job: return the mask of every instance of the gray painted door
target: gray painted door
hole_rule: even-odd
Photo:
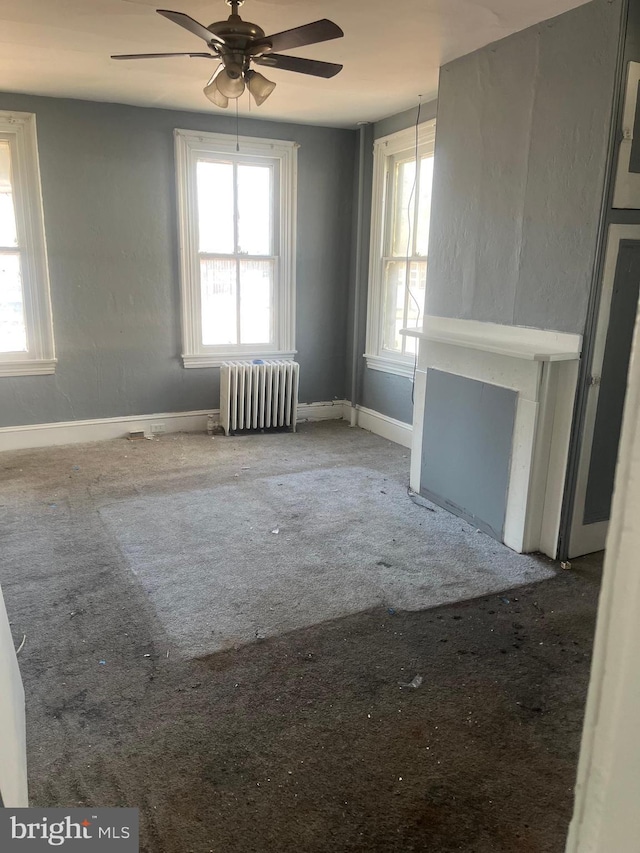
[[[640,243],[633,241],[621,241],[611,301],[609,325],[602,368],[583,519],[584,523],[588,524],[609,519],[619,439],[620,435],[631,347],[640,287]]]
[[[633,237],[640,233],[640,226],[612,225],[609,232],[601,301],[588,396],[570,539],[569,556],[574,557],[605,548],[626,390],[628,369],[640,288],[640,239],[629,239],[625,236],[633,229]]]

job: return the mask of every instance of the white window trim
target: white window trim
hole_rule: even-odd
[[[375,140],[374,149],[371,230],[369,266],[369,282],[367,306],[367,326],[365,360],[368,368],[411,378],[414,372],[415,360],[414,356],[403,356],[383,348],[383,311],[383,288],[381,259],[382,255],[384,235],[388,162],[389,157],[405,151],[415,154],[416,140],[416,130],[414,126]],[[418,127],[418,157],[433,152],[435,141],[435,119],[421,123]]]
[[[178,129],[174,131],[176,158],[178,219],[180,257],[183,351],[182,356],[184,368],[215,367],[232,358],[272,358],[292,360],[295,354],[295,273],[297,154],[298,143],[287,141],[249,137],[203,132]],[[197,263],[198,252],[197,237],[197,194],[195,180],[195,163],[200,155],[235,154],[238,142],[241,154],[277,159],[280,163],[278,273],[279,282],[274,293],[274,316],[275,334],[273,347],[239,346],[224,349],[201,344],[200,281]]]
[[[14,205],[19,245],[21,252],[21,270],[24,305],[24,316],[27,332],[27,352],[0,353],[0,377],[30,375],[54,374],[56,363],[53,332],[50,291],[39,164],[37,146],[36,117],[32,113],[0,111],[0,137],[10,140],[12,163],[12,184],[14,192]]]

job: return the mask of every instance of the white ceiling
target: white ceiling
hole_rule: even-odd
[[[359,121],[372,121],[414,106],[420,94],[425,101],[437,95],[438,66],[528,26],[582,4],[586,0],[405,0],[401,3],[390,0],[248,0],[240,11],[243,18],[259,24],[268,34],[327,17],[344,29],[345,38],[295,50],[291,54],[345,64],[342,73],[328,81],[288,72],[263,69],[278,86],[263,107],[252,106],[251,115],[262,118],[351,127]],[[185,12],[206,25],[227,17],[231,9],[220,0],[0,0],[0,88],[10,91],[207,112],[218,111],[201,92],[215,65],[207,59],[183,58],[114,62],[109,54],[172,51],[200,51],[207,48],[201,40],[154,12],[157,6]],[[248,113],[249,95],[240,100],[240,114]]]

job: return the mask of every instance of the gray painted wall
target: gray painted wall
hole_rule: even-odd
[[[412,381],[407,378],[367,368],[365,361],[361,356],[365,351],[366,335],[366,294],[368,283],[368,268],[373,167],[373,156],[372,145],[374,140],[415,125],[417,114],[417,107],[383,119],[368,127],[366,133],[365,164],[366,184],[363,195],[364,203],[364,214],[362,218],[362,249],[365,260],[362,271],[361,290],[363,296],[359,304],[359,385],[360,392],[357,402],[366,407],[406,423],[411,423],[413,418]],[[436,118],[436,101],[431,101],[423,104],[420,110],[420,123]],[[351,389],[351,361],[349,360],[347,370],[347,389]],[[350,351],[353,344],[352,330],[350,325],[348,346]],[[354,230],[358,224],[354,219]],[[357,184],[354,191],[357,195]]]
[[[218,369],[184,369],[181,364],[178,256],[175,199],[173,129],[177,127],[235,134],[234,117],[0,93],[0,108],[36,112],[58,366],[55,376],[0,378],[0,426],[213,408],[218,406]],[[345,397],[346,321],[351,249],[352,191],[356,134],[352,131],[240,119],[240,134],[299,141],[297,275],[297,343],[300,366],[300,400],[308,402]]]
[[[427,309],[430,314],[583,333],[593,270],[615,78],[621,0],[595,0],[567,13],[516,34],[448,64],[441,68],[429,261]]]
[[[418,109],[415,107],[402,112],[382,119],[374,123],[373,130],[375,140],[385,136],[395,133],[415,125]],[[432,120],[436,118],[437,108],[437,100],[421,103],[419,119],[420,123]]]

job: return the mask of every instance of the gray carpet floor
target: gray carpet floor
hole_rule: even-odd
[[[0,455],[0,576],[17,644],[27,634],[20,660],[27,696],[31,798],[35,805],[130,805],[141,809],[142,850],[152,853],[335,851],[562,851],[570,809],[597,594],[596,573],[560,573],[547,560],[517,555],[440,509],[416,506],[407,495],[408,451],[343,423],[304,425],[298,434],[241,437],[167,436],[152,442],[119,441]],[[418,688],[400,687],[418,675],[423,679]]]
[[[170,639],[187,655],[203,655],[378,606],[414,611],[552,576],[550,567],[538,558],[518,556],[438,507],[416,505],[407,494],[405,478],[367,466],[343,465],[273,474],[265,472],[261,452],[271,442],[254,438],[242,460],[241,470],[203,488],[119,500],[99,507],[100,518],[153,605]],[[223,439],[215,446],[225,450]],[[227,440],[246,443],[244,438]]]

